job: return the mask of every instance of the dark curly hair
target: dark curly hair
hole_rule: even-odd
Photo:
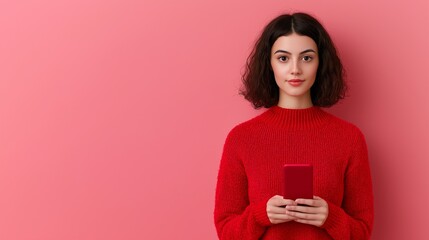
[[[293,33],[304,36],[307,36],[314,40],[318,48],[319,54],[319,64],[315,81],[310,90],[313,105],[323,107],[330,107],[345,97],[347,87],[344,80],[345,72],[343,66],[332,41],[329,35],[322,25],[313,17],[305,13],[294,13],[281,15],[271,21],[264,29],[247,60],[244,74],[242,76],[243,86],[240,90],[240,94],[244,96],[246,100],[250,101],[255,109],[263,107],[268,108],[278,104],[279,98],[279,88],[276,83],[270,63],[271,49],[274,43],[279,37],[289,35]]]

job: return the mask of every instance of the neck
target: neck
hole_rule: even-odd
[[[311,99],[310,93],[308,92],[309,93],[301,96],[291,96],[283,94],[280,94],[279,99],[278,106],[283,108],[294,109],[302,109],[309,108],[313,106]]]
[[[273,106],[264,115],[264,119],[274,125],[280,127],[284,127],[290,130],[301,130],[306,129],[317,128],[322,126],[326,124],[327,115],[324,111],[317,107],[312,107],[300,109],[296,109],[284,108],[280,106]]]

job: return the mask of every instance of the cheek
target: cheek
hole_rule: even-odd
[[[279,77],[283,75],[283,70],[281,66],[277,64],[271,64],[271,67],[274,74],[274,76]]]
[[[309,74],[313,76],[315,78],[317,74],[318,66],[319,65],[313,65],[315,66],[311,66],[308,70],[309,70]]]
[[[277,84],[278,87],[280,83],[282,78],[283,78],[281,72],[281,68],[278,67],[280,66],[273,64],[271,64],[271,70],[273,71],[274,79]]]
[[[273,68],[273,73],[275,81],[279,84],[279,83],[283,81],[284,77],[284,73],[283,75],[280,68]]]
[[[314,73],[316,76],[319,66],[319,62],[318,60],[314,68]]]
[[[313,70],[313,75],[316,76],[317,74],[318,67],[316,66]]]

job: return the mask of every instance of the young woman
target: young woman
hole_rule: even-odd
[[[309,239],[369,239],[372,230],[373,218],[373,198],[371,178],[366,145],[364,137],[357,127],[324,111],[320,107],[332,106],[344,97],[345,88],[343,67],[328,33],[316,19],[306,13],[284,14],[271,21],[265,28],[248,59],[241,94],[257,108],[264,107],[269,109],[256,117],[238,125],[230,131],[225,142],[217,181],[214,217],[219,239],[298,239],[302,240]],[[313,164],[313,183],[314,199],[282,199],[282,168],[284,164]]]

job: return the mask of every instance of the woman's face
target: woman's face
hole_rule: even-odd
[[[299,35],[294,33],[289,35],[279,37],[274,43],[271,50],[271,65],[277,85],[279,86],[280,92],[280,96],[279,105],[281,101],[300,105],[308,100],[311,105],[310,89],[315,80],[319,63],[318,50],[316,43],[310,37]]]

